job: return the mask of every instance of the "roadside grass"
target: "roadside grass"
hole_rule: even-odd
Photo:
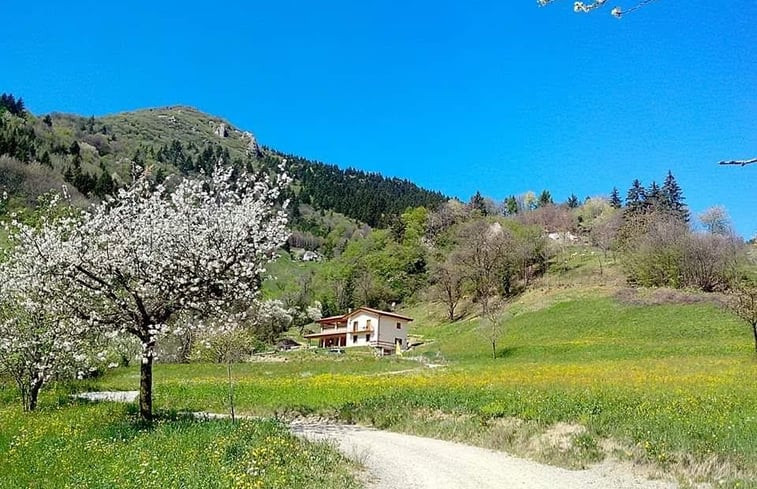
[[[141,489],[178,487],[187,489],[270,488],[330,488],[348,489],[361,487],[354,477],[355,465],[345,459],[327,444],[307,442],[292,435],[287,426],[273,420],[245,421],[235,424],[225,420],[201,421],[164,412],[157,422],[149,426],[137,422],[134,407],[109,403],[96,404],[72,403],[56,406],[54,397],[46,396],[48,405],[36,413],[26,414],[14,405],[0,405],[0,488],[127,488]]]

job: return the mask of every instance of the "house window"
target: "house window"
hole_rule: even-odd
[[[366,337],[365,338],[367,342],[369,342],[371,337],[371,335],[370,334],[366,334]]]
[[[371,319],[367,319],[366,322],[366,329],[370,329],[371,327]]]
[[[353,335],[352,340],[353,343],[357,343],[358,339],[358,335]]]
[[[357,320],[353,322],[353,330],[357,330],[358,328],[358,322]]]
[[[402,325],[401,322],[397,322],[396,325],[396,329],[401,329]]]

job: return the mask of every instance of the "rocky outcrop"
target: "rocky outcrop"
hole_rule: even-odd
[[[215,135],[221,138],[224,138],[228,136],[228,129],[226,124],[225,123],[221,123],[215,128],[214,133]]]
[[[250,132],[243,132],[243,136],[249,138],[249,143],[247,149],[249,154],[256,157],[262,157],[262,151],[256,140],[255,136]]]

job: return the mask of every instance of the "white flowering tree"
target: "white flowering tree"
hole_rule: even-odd
[[[36,275],[24,275],[22,270],[10,264],[4,264],[0,274],[1,285],[0,290],[0,370],[13,378],[20,392],[24,411],[32,411],[36,408],[39,394],[44,384],[55,377],[72,376],[86,367],[88,358],[87,351],[90,337],[88,328],[67,322],[49,299],[41,296],[39,288],[28,280]]]
[[[163,335],[180,332],[175,317],[191,315],[197,319],[193,323],[198,329],[204,324],[234,326],[244,313],[233,313],[237,304],[255,302],[265,265],[274,257],[276,249],[287,240],[286,213],[277,203],[282,189],[290,180],[281,166],[279,176],[255,176],[246,173],[236,176],[231,168],[217,167],[210,177],[181,180],[170,193],[164,185],[155,186],[144,176],[136,179],[132,186],[76,217],[45,223],[36,229],[18,225],[16,259],[27,262],[38,261],[41,270],[36,278],[44,294],[61,304],[60,314],[78,327],[86,327],[109,334],[129,334],[141,342],[140,415],[145,420],[152,418],[152,368],[158,339]]]
[[[573,10],[577,13],[588,13],[605,6],[608,0],[596,0],[588,2],[578,1],[573,2]],[[630,7],[623,9],[622,7],[618,6],[613,7],[610,12],[614,17],[619,18],[626,16],[654,1],[655,0],[637,0],[637,2]],[[555,1],[556,0],[537,0],[537,3],[541,6],[545,6]]]
[[[45,383],[54,378],[71,377],[88,366],[88,352],[91,346],[90,329],[85,325],[70,322],[64,306],[46,293],[44,275],[45,265],[33,257],[20,252],[20,248],[11,248],[0,253],[0,371],[14,379],[20,392],[24,411],[31,411],[36,408],[39,393]],[[42,226],[49,225],[57,219],[70,217],[70,211],[61,212],[58,198],[41,199],[39,208],[31,220],[40,222]],[[23,226],[15,221],[5,223],[5,229],[13,240],[19,241],[35,232],[34,228]]]

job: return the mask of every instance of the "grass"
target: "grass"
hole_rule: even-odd
[[[674,475],[686,483],[704,481],[731,488],[757,487],[757,365],[749,329],[711,302],[678,303],[675,294],[657,305],[628,303],[618,296],[617,269],[609,264],[600,278],[590,273],[597,261],[581,253],[560,262],[561,270],[541,281],[509,307],[512,314],[496,358],[491,358],[489,345],[476,331],[479,318],[470,314],[458,322],[445,322],[442,308],[424,302],[402,311],[415,318],[410,333],[426,341],[406,358],[376,358],[367,352],[348,350],[345,355],[305,352],[282,354],[277,361],[234,365],[237,412],[282,416],[323,415],[349,422],[362,422],[382,428],[461,441],[506,450],[542,461],[578,468],[610,456],[647,467],[656,475]],[[195,364],[191,365],[157,365],[155,373],[155,401],[161,409],[227,411],[225,366]],[[136,368],[114,370],[104,378],[76,385],[80,389],[136,389],[138,379]],[[429,369],[420,360],[447,366]]]
[[[318,414],[389,429],[469,442],[507,450],[552,463],[581,468],[610,454],[654,467],[660,472],[694,480],[726,480],[724,487],[752,487],[757,476],[757,436],[757,362],[752,352],[749,329],[712,304],[624,305],[607,295],[534,291],[513,307],[524,311],[509,321],[497,358],[492,360],[487,342],[476,333],[476,317],[453,323],[439,322],[440,312],[424,304],[405,311],[417,319],[411,332],[432,340],[412,354],[448,364],[446,368],[430,370],[417,361],[352,353],[342,356],[307,353],[285,354],[286,362],[235,365],[237,411],[285,416]],[[160,365],[156,371],[156,401],[162,408],[227,411],[225,369],[217,365]],[[120,369],[91,387],[133,389],[138,381],[136,369]],[[552,430],[566,424],[573,430],[549,443]]]
[[[0,406],[0,488],[129,488],[142,489],[174,487],[211,489],[246,488],[360,488],[353,476],[355,467],[326,444],[306,442],[293,436],[286,426],[273,420],[249,421],[233,424],[229,421],[198,421],[187,417],[164,415],[150,427],[136,421],[130,406],[107,404],[89,405],[76,403],[46,408],[37,413],[25,414],[15,407]]]

